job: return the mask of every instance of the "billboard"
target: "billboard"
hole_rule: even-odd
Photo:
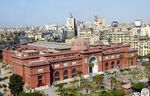
[[[140,20],[136,20],[135,23],[136,28],[137,27],[141,27],[142,23],[142,21]]]

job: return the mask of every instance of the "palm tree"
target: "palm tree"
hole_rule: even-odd
[[[77,74],[79,77],[79,88],[80,86],[81,80],[80,82],[81,78],[82,72],[81,70],[77,70]]]
[[[89,63],[89,70],[90,80],[92,80],[92,70],[93,72],[92,68],[94,67],[94,64],[93,63]]]
[[[82,71],[81,70],[77,70],[77,76],[78,74],[80,78],[82,74]]]
[[[116,86],[115,87],[116,90],[117,79],[115,77],[111,76],[110,78],[111,84],[111,88],[112,90],[112,86]]]
[[[123,55],[119,55],[120,64],[121,66],[120,67],[122,68],[122,59],[124,58]]]

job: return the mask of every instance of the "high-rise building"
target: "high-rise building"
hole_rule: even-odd
[[[67,25],[66,23],[67,31],[67,38],[69,39],[74,37],[77,36],[77,32],[76,21],[74,17],[73,17],[71,13],[70,14],[70,15],[67,19]]]
[[[66,27],[71,30],[72,28],[72,30],[75,29],[75,19],[70,12],[70,16],[67,18],[67,22]]]

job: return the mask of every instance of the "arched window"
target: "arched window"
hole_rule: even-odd
[[[74,69],[76,68],[72,69],[72,77],[75,77],[76,75],[76,69]]]
[[[120,60],[118,60],[117,63],[118,66],[120,64]]]
[[[42,76],[38,76],[38,87],[42,86]]]
[[[60,80],[60,75],[58,71],[56,72],[55,73],[54,81],[56,81]]]
[[[108,70],[108,63],[109,62],[105,63],[105,70]]]
[[[114,65],[114,61],[112,61],[111,64],[111,68],[112,68],[116,67]]]
[[[68,70],[64,70],[63,75],[63,79],[68,79]]]
[[[131,65],[133,65],[133,59],[131,59]]]

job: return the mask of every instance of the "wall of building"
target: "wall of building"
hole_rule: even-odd
[[[100,72],[105,72],[106,70],[110,71],[115,68],[124,68],[135,67],[137,63],[136,57],[137,55],[137,51],[130,48],[130,45],[124,45],[118,44],[120,45],[115,45],[107,47],[101,48],[96,47],[94,48],[88,48],[80,50],[80,49],[75,51],[73,50],[70,52],[65,52],[49,53],[42,55],[38,54],[34,54],[37,56],[26,56],[22,55],[22,56],[13,55],[7,56],[8,54],[7,55],[8,52],[3,51],[3,56],[9,57],[13,62],[9,62],[12,64],[13,72],[18,75],[22,76],[26,86],[33,88],[40,86],[43,86],[51,84],[55,82],[64,80],[65,78],[69,79],[73,78],[73,69],[78,70],[80,70],[84,73],[81,75],[88,75],[90,72],[89,65],[90,63],[94,63],[94,68],[93,66],[92,71],[94,74],[98,74]],[[64,73],[67,69],[68,74],[66,78]],[[4,58],[3,62],[8,62],[9,60]],[[58,78],[56,78],[56,73],[60,73],[59,74]],[[6,50],[10,52],[12,50]],[[112,65],[112,62],[114,62],[114,65]],[[122,58],[119,57],[122,55]]]

